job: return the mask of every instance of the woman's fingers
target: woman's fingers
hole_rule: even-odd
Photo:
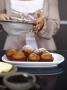
[[[10,17],[5,14],[4,15],[5,20],[10,20]]]
[[[44,25],[44,20],[41,18],[40,18],[36,20],[34,28],[35,31],[38,32],[41,30],[42,30],[42,29]]]
[[[38,10],[35,14],[36,19],[34,29],[37,33],[38,31],[39,33],[40,29],[41,31],[44,25],[44,15],[42,10]]]
[[[6,15],[4,15],[4,16],[6,20],[10,20],[10,17]]]
[[[42,27],[41,28],[41,24],[38,24],[34,26],[34,30],[35,32],[39,32],[40,31]]]
[[[0,14],[0,20],[10,20],[10,17],[5,14]]]

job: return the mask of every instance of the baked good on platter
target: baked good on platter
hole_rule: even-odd
[[[24,61],[26,58],[25,54],[23,54],[25,53],[20,50],[14,49],[9,49],[6,51],[6,55],[9,60],[11,60],[16,61],[14,60],[19,61]]]
[[[19,51],[18,51],[12,55],[12,59],[18,61],[25,61],[26,57],[24,53],[25,52]]]
[[[35,62],[40,60],[40,56],[35,53],[31,53],[28,57],[28,61],[31,61]]]
[[[33,62],[39,61],[37,62],[41,61],[39,62],[43,61],[46,62],[50,62],[54,60],[53,55],[44,48],[35,49],[35,50],[30,46],[29,45],[25,45],[22,49],[23,50],[19,50],[12,48],[13,49],[9,49],[6,51],[6,55],[9,60],[16,61],[35,61]]]
[[[12,55],[16,53],[17,51],[17,49],[13,48],[6,50],[6,55],[8,59],[12,59]]]
[[[33,52],[33,48],[29,45],[25,45],[22,49],[22,50],[25,54],[27,56],[31,53]]]
[[[40,57],[41,57],[41,61],[48,62],[50,62],[54,60],[54,59],[51,53],[47,51],[46,51],[42,53]]]

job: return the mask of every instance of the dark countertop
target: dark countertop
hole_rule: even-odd
[[[39,89],[33,88],[30,90],[67,90],[67,59],[66,61],[67,57],[67,50],[60,50],[56,51],[51,51],[54,52],[58,53],[64,56],[65,57],[65,61],[62,63],[57,66],[59,67],[49,68],[18,68],[18,71],[26,72],[31,73],[35,75],[37,79],[37,84],[41,87]],[[4,53],[4,51],[2,50],[0,50],[0,59]]]

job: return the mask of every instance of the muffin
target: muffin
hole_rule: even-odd
[[[22,49],[22,50],[25,54],[27,56],[31,53],[33,52],[33,48],[31,46],[27,45],[25,45]]]
[[[40,57],[41,59],[41,61],[50,62],[52,62],[54,59],[51,53],[47,51],[46,51],[42,53]]]
[[[26,56],[25,56],[24,52],[20,51],[18,51],[12,55],[12,59],[18,61],[25,61],[26,60]]]
[[[8,59],[12,59],[12,55],[16,53],[17,51],[17,49],[13,48],[6,50],[6,55]]]
[[[6,55],[9,60],[16,61],[24,61],[26,58],[25,54],[23,54],[25,53],[21,51],[16,49],[10,49],[6,51]]]
[[[40,56],[39,55],[35,53],[31,53],[28,57],[28,61],[30,61],[35,62],[40,60]]]

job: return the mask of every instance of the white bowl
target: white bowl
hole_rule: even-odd
[[[19,30],[21,35],[23,34],[21,33],[26,33],[31,31],[33,27],[32,23],[23,22],[21,21],[22,22],[14,21],[1,21],[0,19],[0,24],[1,24],[4,30],[5,31],[10,34],[18,35],[19,34]]]
[[[36,79],[34,75],[22,72],[16,72],[18,73],[14,73],[10,75],[5,76],[3,80],[5,85],[10,89],[13,90],[27,90],[33,87],[33,86],[36,81]]]

